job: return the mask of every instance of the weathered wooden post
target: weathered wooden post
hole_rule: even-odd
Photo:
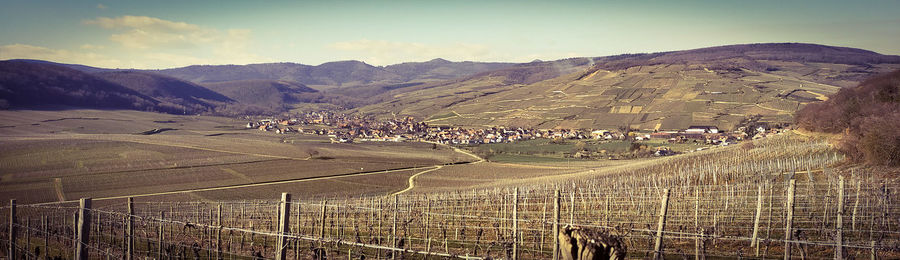
[[[843,259],[843,225],[844,203],[844,186],[845,184],[843,176],[839,176],[838,204],[837,215],[837,221],[836,236],[835,240],[836,244],[835,253],[835,259],[839,260]]]
[[[289,226],[289,222],[290,214],[289,215],[291,195],[287,193],[282,193],[281,201],[278,214],[279,216],[278,231],[278,235],[276,243],[276,253],[275,260],[286,260],[286,245],[285,240],[286,230]]]
[[[554,243],[553,244],[553,255],[552,260],[559,260],[559,232],[560,210],[560,191],[558,188],[555,190],[554,209],[554,213],[552,226],[553,232],[552,234]]]
[[[574,226],[575,220],[574,221],[575,209],[575,197],[576,189],[573,187],[572,193],[570,195],[569,214],[570,212],[569,220],[569,224]],[[574,182],[573,185],[574,187]]]
[[[858,230],[856,228],[857,210],[859,206],[859,200],[861,185],[861,181],[857,180],[856,185],[856,190],[854,206],[852,213],[851,226],[853,231],[854,231]]]
[[[695,229],[700,235],[695,240],[695,260],[705,259],[701,253],[701,239],[702,233],[699,226],[699,207],[700,201],[699,197],[700,193],[700,188],[698,187],[695,191],[695,208],[694,215],[695,225]]]
[[[161,210],[159,214],[160,216],[158,231],[157,252],[158,258],[156,259],[162,259],[163,257],[163,251],[164,229],[164,224],[163,220],[165,219],[165,212]]]
[[[878,259],[877,252],[876,243],[875,241],[871,241],[870,243],[871,249],[871,260],[876,260]]]
[[[223,228],[222,217],[223,210],[222,212],[222,205],[221,203],[217,205],[217,225],[218,225],[216,237],[216,257],[218,260],[222,260],[223,258],[222,241],[221,233]]]
[[[24,249],[26,254],[26,259],[30,259],[30,256],[28,255],[31,251],[31,231],[30,218],[26,216],[25,223],[25,245]]]
[[[518,254],[517,256],[518,250],[518,237],[519,239],[518,232],[518,187],[514,188],[513,201],[513,210],[512,214],[513,220],[512,224],[513,228],[513,234],[512,239],[513,237],[512,259],[517,260]]]
[[[50,258],[50,234],[49,221],[49,217],[47,216],[42,216],[42,226],[44,237],[44,260],[49,260]]]
[[[16,250],[16,237],[17,233],[16,220],[16,200],[11,198],[10,203],[10,207],[9,224],[8,222],[9,228],[8,250],[9,256],[8,254],[10,260],[15,260],[17,255]]]
[[[125,260],[134,260],[134,248],[135,250],[134,241],[134,199],[131,197],[127,197],[127,212],[128,216],[126,218],[126,237]]]
[[[755,216],[754,221],[754,226],[752,236],[751,245],[755,247],[755,256],[759,258],[759,248],[758,233],[760,217],[762,212],[763,191],[763,187],[761,184],[758,188],[758,194],[757,207]]]
[[[397,252],[395,251],[398,246],[397,233],[398,209],[399,211],[399,195],[394,195],[393,216],[392,233],[391,237],[392,245],[392,254],[391,252],[392,259],[397,259]]]
[[[665,225],[666,216],[669,197],[670,192],[669,189],[664,189],[659,212],[658,226],[655,244],[654,250],[655,252],[655,259],[663,259],[663,244],[662,246],[663,233]]]
[[[426,244],[425,248],[426,256],[430,254],[431,244],[431,239],[429,236],[429,229],[428,231],[429,226],[430,216],[432,201],[426,198],[426,202],[427,204],[425,214],[423,215],[424,221],[424,236],[423,236],[426,240]]]
[[[77,234],[75,254],[75,259],[82,260],[88,260],[88,255],[87,244],[89,243],[90,239],[91,211],[90,213],[91,205],[91,198],[81,198],[79,201],[79,205],[77,227]]]
[[[72,231],[73,231],[71,240],[72,242],[72,259],[76,259],[77,257],[77,248],[79,230],[78,225],[79,211],[74,211],[73,214]]]
[[[327,201],[323,198],[322,202],[321,203],[321,225],[319,234],[320,240],[320,247],[324,247],[325,235],[326,215],[326,209]]]
[[[303,204],[301,204],[299,198],[297,201],[297,235],[303,235]],[[294,259],[299,260],[300,258],[300,240],[299,238],[294,241]]]
[[[794,206],[795,180],[791,179],[789,183],[787,198],[788,199],[787,204],[787,215],[786,222],[785,233],[784,260],[791,260],[791,248],[792,230],[792,225]]]

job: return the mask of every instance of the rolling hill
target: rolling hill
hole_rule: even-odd
[[[900,69],[892,72],[869,78],[854,88],[845,88],[830,96],[828,100],[807,106],[797,112],[796,120],[799,126],[808,130],[842,135],[837,147],[844,151],[851,159],[878,165],[900,166]]]
[[[53,64],[15,60],[13,61],[0,61],[0,107],[12,109],[59,109],[63,107],[82,107],[112,109],[154,110],[160,111],[158,105],[159,101],[133,90],[77,70]]]
[[[691,50],[544,61],[517,64],[505,63],[455,62],[439,59],[378,67],[357,61],[330,62],[315,66],[292,63],[276,63],[241,65],[201,65],[153,71],[124,72],[72,64],[56,64],[40,61],[20,61],[36,66],[58,66],[71,68],[62,74],[79,75],[71,81],[105,78],[98,86],[116,85],[125,86],[139,105],[115,105],[160,111],[180,112],[184,109],[204,110],[222,114],[270,114],[296,109],[328,109],[382,116],[407,115],[422,119],[432,124],[475,126],[517,126],[541,128],[618,128],[627,126],[635,129],[672,130],[700,124],[730,129],[751,118],[770,123],[791,123],[794,112],[810,103],[823,100],[840,89],[854,86],[870,76],[900,68],[900,56],[883,55],[860,49],[796,43],[772,43],[722,46]],[[24,72],[19,78],[7,74],[8,82],[26,82],[29,74]],[[53,84],[68,84],[63,76]],[[53,103],[58,101],[38,101],[33,104]],[[28,102],[7,102],[19,106]],[[217,93],[204,91],[204,86]]]
[[[89,73],[71,68],[92,68],[87,66],[60,64],[42,61],[24,60],[0,61],[0,98],[4,107],[14,109],[42,109],[55,110],[77,108],[124,109],[182,114],[188,113],[193,114],[213,112],[217,107],[235,102],[225,96],[195,84],[166,76],[136,71],[119,71],[100,69],[87,69],[96,73]]]
[[[94,75],[106,80],[123,86],[160,101],[159,106],[163,106],[170,107],[175,110],[192,111],[196,112],[201,111],[207,111],[217,106],[234,101],[226,96],[195,84],[166,76],[146,72],[132,71],[111,71],[95,73]]]
[[[290,108],[290,105],[300,102],[305,98],[304,94],[319,92],[302,84],[293,82],[272,80],[239,80],[233,81],[210,83],[204,83],[203,85],[208,88],[238,102],[243,105],[270,111],[282,111]]]
[[[385,101],[351,110],[355,112],[385,116],[396,114],[422,118],[433,124],[480,126],[517,126],[543,128],[614,128],[628,126],[633,128],[658,130],[683,129],[690,125],[707,124],[729,129],[750,117],[759,117],[762,122],[791,123],[793,113],[806,104],[820,100],[844,87],[852,86],[872,75],[900,68],[900,58],[857,49],[807,44],[790,44],[737,45],[661,53],[624,55],[523,64],[480,74],[457,81],[407,88],[385,93],[377,99]]]
[[[324,89],[373,85],[383,85],[452,79],[513,65],[509,63],[450,62],[442,59],[436,59],[428,62],[417,62],[405,63],[383,67],[377,67],[358,61],[344,61],[330,62],[315,66],[292,63],[275,63],[240,65],[201,65],[155,71],[159,73],[197,83],[206,83],[255,79],[292,81],[318,89]]]

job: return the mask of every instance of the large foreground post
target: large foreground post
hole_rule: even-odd
[[[552,225],[553,233],[552,232],[553,240],[553,260],[559,260],[559,230],[560,208],[560,191],[558,188],[555,190],[554,209],[554,213]]]
[[[90,213],[91,205],[91,198],[80,198],[79,203],[77,232],[76,247],[76,254],[75,259],[82,260],[88,260],[88,254],[87,247],[90,240],[91,212]]]
[[[787,217],[786,222],[785,233],[784,260],[791,260],[791,247],[792,229],[792,225],[794,205],[795,184],[795,180],[791,179],[789,183],[787,198]]]
[[[840,176],[839,179],[838,203],[837,218],[837,222],[835,242],[836,242],[835,255],[835,259],[839,260],[843,259],[843,225],[844,203],[844,186],[845,184],[843,176]]]
[[[126,246],[125,250],[126,252],[125,256],[125,260],[134,260],[134,248],[135,250],[134,241],[134,199],[131,197],[127,197],[127,212],[128,216],[126,218]]]
[[[513,201],[513,215],[512,213],[513,219],[513,234],[512,239],[513,237],[512,260],[518,260],[518,238],[519,240],[518,231],[518,187],[514,188]]]
[[[668,201],[670,192],[669,193],[669,189],[664,189],[663,196],[659,213],[658,227],[657,232],[654,251],[655,251],[655,259],[663,259],[662,245],[663,233],[665,226],[665,222],[666,218]]]
[[[290,213],[289,215],[291,195],[287,193],[282,193],[281,201],[279,211],[278,235],[276,245],[276,253],[275,260],[286,260],[286,245],[285,240],[286,230],[289,225],[289,221]]]
[[[16,230],[17,232],[16,223],[16,200],[11,198],[10,203],[9,230],[8,248],[9,258],[11,260],[15,260],[17,255],[16,250]]]
[[[755,247],[755,256],[759,258],[759,243],[758,234],[760,217],[762,212],[763,191],[763,187],[761,184],[758,188],[758,196],[756,212],[754,220],[754,224],[751,242],[751,246]]]

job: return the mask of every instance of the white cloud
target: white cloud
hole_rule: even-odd
[[[122,16],[118,17],[101,17],[82,21],[87,25],[96,26],[110,31],[109,40],[112,45],[102,45],[84,44],[78,47],[81,51],[58,50],[35,46],[30,47],[43,49],[43,53],[55,53],[55,55],[36,55],[42,52],[30,51],[26,52],[20,48],[15,51],[20,58],[47,59],[57,61],[63,58],[69,62],[94,66],[110,66],[110,62],[100,62],[99,58],[117,57],[122,61],[113,65],[119,67],[124,66],[132,68],[161,68],[185,66],[199,64],[244,64],[272,61],[250,52],[253,39],[251,30],[237,29],[219,30],[198,25],[144,16]],[[102,52],[108,56],[96,54],[85,55],[91,51]]]
[[[96,8],[99,9],[103,10],[107,9],[107,6],[106,6],[102,4],[97,4]]]
[[[101,50],[106,48],[107,47],[100,45],[84,44],[80,46],[81,49],[90,50]]]
[[[228,34],[222,34],[216,30],[182,22],[175,22],[147,16],[122,16],[113,18],[103,17],[84,21],[85,24],[96,25],[102,28],[119,31],[108,38],[126,48],[144,50],[156,48],[172,48],[179,49],[200,47],[217,41]]]
[[[105,17],[100,17],[93,19],[84,21],[85,24],[97,25],[109,29],[139,29],[157,31],[193,31],[201,29],[201,26],[180,22],[175,22],[152,17],[142,16],[129,16],[127,15],[113,18]]]

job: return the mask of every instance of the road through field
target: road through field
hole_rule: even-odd
[[[414,181],[416,177],[425,173],[433,171],[438,170],[444,167],[445,166],[435,166],[437,167],[431,169],[420,172],[413,175],[409,177],[408,182],[408,186],[406,189],[396,192],[390,195],[398,195],[407,192],[411,190],[415,187],[415,185]]]
[[[136,194],[104,197],[92,198],[93,200],[98,201],[103,200],[122,199],[130,197],[144,197],[201,192],[254,187],[281,184],[285,184],[333,179],[348,177],[364,176],[411,170],[425,169],[432,168],[433,171],[436,166],[423,166],[421,167],[416,167],[402,168],[386,170],[366,172],[359,172],[338,174],[327,176],[308,177],[284,180],[260,182],[244,184],[230,185],[211,187],[193,189],[189,189],[161,192],[141,194]],[[46,205],[69,202],[76,202],[79,200],[69,200],[65,201],[40,203],[32,204],[35,205]]]
[[[393,194],[398,194],[406,192],[414,188],[414,180],[416,176],[443,168],[446,165],[433,165],[431,166],[409,167],[375,171],[345,173],[326,176],[307,177],[283,180],[258,182],[252,183],[199,188],[150,193],[124,195],[92,198],[97,201],[104,200],[121,199],[131,197],[144,197],[201,192],[245,188],[272,185],[296,183],[334,179],[348,177],[354,177],[389,173],[412,170],[424,170],[415,174],[408,179],[409,186],[405,189]],[[55,181],[54,184],[59,201],[55,202],[39,203],[34,205],[54,204],[64,202],[75,202],[78,200],[66,200],[62,193],[60,181]],[[461,164],[470,164],[479,163],[485,161],[483,158],[464,150],[454,147],[441,144],[440,145],[452,148],[455,152],[462,153],[477,160],[463,163]],[[230,169],[224,168],[222,169],[233,175],[243,175]],[[305,160],[301,158],[294,158],[278,156],[271,156],[286,159],[292,159]],[[208,150],[201,147],[183,146],[180,147]],[[152,143],[159,145],[168,145],[170,144]]]

